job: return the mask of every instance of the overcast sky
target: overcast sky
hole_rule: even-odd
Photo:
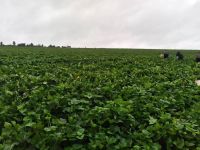
[[[63,45],[70,45],[74,47],[112,47],[116,48],[120,47],[127,48],[175,48],[196,49],[200,49],[200,0],[1,0],[0,9],[0,41],[7,43],[12,43],[13,40],[19,43],[23,42],[30,43],[32,42],[36,44],[42,43],[46,45],[50,44]]]

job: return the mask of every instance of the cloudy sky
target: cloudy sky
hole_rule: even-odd
[[[107,47],[140,48],[173,48],[196,49],[200,49],[200,0],[1,0],[0,9],[0,41],[7,43],[12,43],[13,40],[19,43],[23,42],[30,43],[32,42],[36,44],[42,43],[46,45],[52,44],[61,45],[71,45],[74,47]]]

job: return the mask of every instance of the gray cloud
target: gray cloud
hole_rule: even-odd
[[[200,12],[200,2],[196,0],[131,0],[84,0],[80,1],[76,0],[36,0],[32,1],[28,0],[2,0],[0,7],[0,16],[1,20],[0,27],[0,41],[4,41],[6,43],[11,43],[14,39],[16,42],[37,43],[63,45],[71,45],[77,47],[124,47],[131,48],[135,47],[146,48],[177,48],[200,49],[200,31],[198,27],[200,26],[200,19],[198,15]]]

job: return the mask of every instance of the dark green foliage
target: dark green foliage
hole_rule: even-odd
[[[143,51],[121,50],[85,49],[52,49],[11,48],[0,49],[0,150],[67,150],[110,149],[141,150],[145,149],[150,150],[169,149],[200,149],[200,88],[195,84],[195,80],[200,78],[200,65],[194,62],[194,53],[184,52],[185,60],[179,62],[172,58],[165,60],[159,59],[160,51]]]

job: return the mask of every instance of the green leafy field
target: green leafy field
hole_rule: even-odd
[[[195,84],[195,80],[200,79],[200,65],[194,62],[196,51],[184,51],[185,61],[175,61],[175,51],[169,60],[163,60],[159,58],[160,50],[129,50],[121,49],[115,50],[107,49],[61,49],[35,48],[1,47],[0,52],[0,150],[77,150],[104,149],[113,150],[117,149],[122,150],[148,150],[171,149],[200,150],[200,88]]]

